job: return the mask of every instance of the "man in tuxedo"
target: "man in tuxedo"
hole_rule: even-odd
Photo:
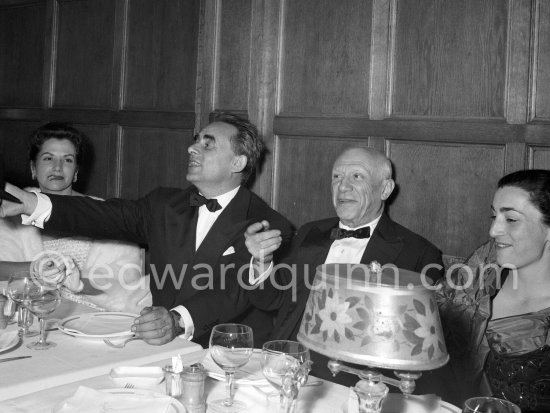
[[[264,146],[255,126],[247,121],[228,114],[221,114],[195,136],[195,142],[188,148],[189,156],[187,179],[193,185],[186,189],[160,188],[135,201],[112,199],[103,202],[84,197],[62,197],[28,193],[8,184],[6,189],[24,202],[21,206],[4,200],[0,208],[0,216],[23,214],[23,221],[50,231],[98,238],[126,240],[145,246],[149,253],[150,286],[153,298],[153,306],[144,309],[132,328],[136,335],[151,344],[163,344],[178,336],[202,338],[201,344],[207,343],[208,335],[212,327],[222,321],[242,322],[253,327],[257,345],[261,344],[272,330],[273,318],[269,311],[278,308],[278,296],[261,291],[261,301],[256,300],[256,290],[250,288],[264,281],[254,277],[254,271],[249,271],[249,265],[254,264],[244,242],[244,232],[251,222],[268,220],[275,238],[274,247],[292,236],[289,222],[242,185],[255,171]],[[263,226],[253,232],[263,231]]]
[[[441,252],[430,242],[390,219],[384,212],[385,201],[389,198],[395,186],[392,176],[392,162],[383,154],[373,148],[349,148],[337,157],[332,170],[332,199],[337,217],[307,223],[301,227],[291,245],[289,256],[276,271],[276,279],[283,285],[296,282],[295,295],[291,289],[286,290],[286,297],[278,315],[272,339],[296,340],[309,293],[307,285],[312,286],[318,264],[335,263],[368,264],[375,260],[382,265],[390,264],[426,275],[435,281],[443,275]],[[311,374],[347,385],[355,384],[358,378],[342,372],[334,379],[327,368],[327,358],[312,351],[313,369]],[[277,232],[265,231],[248,237],[247,244],[252,255],[261,260],[262,248],[270,248],[277,243]]]

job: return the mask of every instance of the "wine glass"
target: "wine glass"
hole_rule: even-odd
[[[251,358],[253,351],[253,332],[251,327],[240,324],[221,324],[215,326],[211,333],[209,348],[210,348],[210,354],[215,363],[225,372],[226,384],[226,398],[213,401],[209,404],[212,409],[216,411],[227,412],[239,412],[246,408],[246,404],[238,400],[234,400],[234,374],[237,369],[245,365]]]
[[[519,407],[513,403],[506,400],[501,399],[492,397],[475,397],[469,399],[465,401],[464,406],[461,413],[522,413]]]
[[[268,382],[275,387],[280,394],[280,411],[286,413],[293,413],[296,411],[298,391],[306,383],[311,365],[309,350],[302,344],[296,341],[278,340],[265,342],[262,349],[261,362],[263,373]]]
[[[10,299],[18,305],[18,325],[20,328],[20,335],[24,337],[33,337],[39,334],[36,330],[30,330],[30,326],[32,325],[33,317],[29,310],[24,306],[23,301],[30,289],[34,284],[31,274],[29,270],[24,270],[11,274],[8,280],[7,290],[7,294]]]
[[[59,290],[55,289],[49,289],[42,286],[33,285],[35,286],[31,289],[27,298],[23,300],[23,304],[34,314],[39,318],[40,328],[40,336],[38,341],[28,344],[27,347],[36,350],[45,350],[56,346],[56,343],[46,341],[45,332],[45,321],[44,317],[55,310],[59,305],[61,301],[61,296]]]

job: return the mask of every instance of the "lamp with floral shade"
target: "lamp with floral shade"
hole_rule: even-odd
[[[369,265],[359,264],[326,264],[318,266],[297,338],[310,349],[331,358],[327,366],[335,376],[340,371],[356,374],[361,379],[354,388],[359,400],[359,409],[361,413],[379,412],[388,391],[386,384],[396,386],[405,394],[411,394],[415,387],[415,380],[421,376],[421,372],[436,369],[446,364],[449,358],[445,344],[438,310],[430,279],[420,274],[390,265],[381,266],[375,262]],[[392,369],[399,379],[387,377],[373,370],[362,370],[347,366],[344,362],[353,363],[374,368]]]

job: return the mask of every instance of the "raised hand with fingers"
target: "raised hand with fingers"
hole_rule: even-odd
[[[270,263],[273,259],[273,254],[280,246],[282,242],[281,232],[278,230],[269,230],[270,227],[268,222],[264,220],[250,225],[245,233],[245,243],[249,252],[257,263]]]

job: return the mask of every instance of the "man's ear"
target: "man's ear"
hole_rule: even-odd
[[[387,179],[382,183],[382,187],[381,198],[384,201],[388,199],[393,191],[395,187],[395,183],[393,179]]]
[[[235,155],[233,159],[231,166],[232,166],[232,172],[237,173],[239,173],[243,171],[247,164],[247,159],[246,155]]]

